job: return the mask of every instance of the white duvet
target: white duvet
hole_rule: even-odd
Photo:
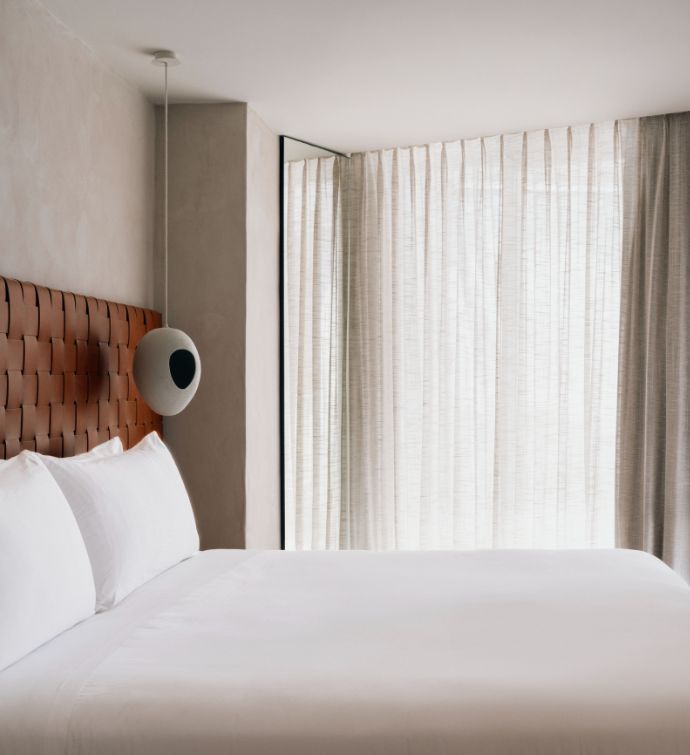
[[[0,754],[9,755],[345,755],[683,755],[690,753],[690,588],[661,563],[647,555],[626,551],[506,551],[451,553],[279,552],[209,551],[182,563],[137,591],[116,608],[87,620],[0,674]]]

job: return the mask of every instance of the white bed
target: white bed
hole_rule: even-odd
[[[0,754],[5,755],[345,755],[678,755],[690,753],[690,587],[651,556],[629,551],[552,552],[518,551],[459,553],[305,553],[208,551],[187,560],[140,588],[112,610],[92,617],[0,673]]]

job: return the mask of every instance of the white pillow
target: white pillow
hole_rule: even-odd
[[[85,546],[71,509],[53,478],[35,455],[22,454],[0,465],[0,671],[65,630],[94,613],[95,597],[94,580]]]
[[[123,453],[124,449],[119,435],[99,444],[89,451],[70,457],[43,457],[59,462],[64,458],[75,460],[85,460],[97,457],[107,456],[111,456]]]
[[[89,451],[69,457],[57,457],[41,454],[36,454],[47,464],[59,464],[66,460],[73,461],[84,461],[105,456],[111,456],[123,453],[123,446],[120,438],[117,436],[109,440],[99,444]],[[29,451],[25,453],[38,453]]]
[[[72,460],[84,460],[102,456],[109,456],[123,453],[123,447],[120,437],[116,437],[99,444],[89,451],[77,455],[72,457],[64,457]],[[34,454],[47,464],[54,463],[59,463],[63,461],[63,458],[46,455],[31,451],[24,451],[23,454]],[[0,467],[7,462],[0,459]]]
[[[82,534],[91,561],[96,587],[96,609],[100,611],[112,607],[137,587],[198,551],[199,541],[190,501],[172,456],[156,432],[149,434],[133,448],[119,455],[82,459],[65,459],[47,465],[69,502]]]

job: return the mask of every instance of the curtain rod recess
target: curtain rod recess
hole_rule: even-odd
[[[284,139],[288,139],[319,149],[330,152],[338,156],[350,159],[350,155],[317,144],[301,139],[290,136],[286,134],[279,135]]]

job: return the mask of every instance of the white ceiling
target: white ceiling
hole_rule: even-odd
[[[177,50],[184,64],[170,72],[172,101],[247,101],[273,130],[346,152],[690,109],[690,0],[414,0],[41,0],[57,16],[119,73],[158,101],[162,72],[150,65],[145,52],[162,47]]]

